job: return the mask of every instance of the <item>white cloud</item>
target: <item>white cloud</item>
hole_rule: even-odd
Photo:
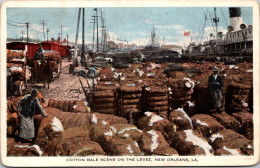
[[[133,43],[137,45],[147,45],[149,43],[149,39],[147,38],[139,38],[135,39],[129,42],[131,43],[128,44],[133,44]]]
[[[155,28],[162,29],[170,29],[179,30],[183,30],[184,28],[184,26],[182,25],[177,25],[179,24],[175,25],[159,25],[155,26]]]
[[[36,24],[30,24],[29,27],[29,29],[32,29],[37,31],[41,31],[42,33],[43,29],[42,25]]]
[[[148,19],[147,19],[143,22],[147,23],[151,23],[152,22]]]

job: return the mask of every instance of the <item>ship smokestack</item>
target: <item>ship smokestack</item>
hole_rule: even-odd
[[[241,8],[230,7],[229,10],[230,22],[230,26],[232,26],[232,31],[236,31],[240,30],[240,25],[243,23],[241,15]]]

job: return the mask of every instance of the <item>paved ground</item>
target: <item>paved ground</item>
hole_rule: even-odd
[[[43,95],[46,99],[51,99],[49,98],[56,99],[64,99],[62,100],[69,99],[85,99],[85,96],[80,83],[79,81],[79,77],[77,75],[69,74],[69,65],[73,63],[66,60],[63,60],[62,65],[62,73],[61,73],[59,78],[55,78],[54,81],[55,82],[50,83],[50,87],[48,90],[47,86],[44,88],[39,88],[39,90]],[[87,81],[86,78],[80,77],[84,87],[88,87]],[[83,67],[76,67],[75,70],[85,69]],[[91,85],[91,81],[89,79],[89,81]],[[78,89],[81,92],[77,92]]]

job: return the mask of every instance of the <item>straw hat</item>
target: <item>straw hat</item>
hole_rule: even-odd
[[[214,66],[212,70],[213,71],[219,71],[219,68],[216,66]]]

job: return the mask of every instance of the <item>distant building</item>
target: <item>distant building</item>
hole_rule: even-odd
[[[107,44],[108,51],[109,50],[113,50],[118,48],[117,44],[116,43],[112,41],[108,41]]]
[[[177,45],[162,45],[161,48],[163,50],[178,50],[182,49],[182,47]]]

